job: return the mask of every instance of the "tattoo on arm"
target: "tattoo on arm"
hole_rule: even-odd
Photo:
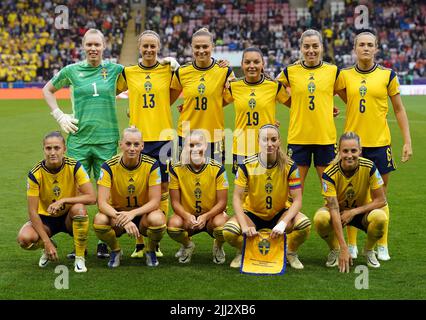
[[[336,197],[326,197],[327,205],[327,206],[331,212],[333,210],[337,210],[339,209],[339,205]]]

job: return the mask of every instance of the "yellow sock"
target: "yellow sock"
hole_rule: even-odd
[[[233,221],[228,221],[223,227],[223,231],[222,233],[225,241],[231,245],[231,246],[237,248],[241,253],[243,242],[243,238],[240,226],[237,222]]]
[[[295,224],[292,232],[288,234],[287,238],[288,248],[288,252],[293,252],[291,253],[297,252],[298,248],[306,241],[310,233],[311,225],[311,223],[309,219],[305,216],[304,217],[298,220]]]
[[[155,249],[157,245],[161,240],[167,228],[165,224],[164,225],[152,227],[148,227],[147,232],[148,239],[148,243],[147,247],[149,252],[155,251]]]
[[[186,246],[190,243],[190,239],[187,231],[181,228],[168,227],[167,230],[168,233],[170,237],[171,238],[175,241],[176,241]]]
[[[112,251],[119,251],[120,249],[119,243],[114,230],[113,230],[111,226],[107,225],[101,225],[93,224],[93,228],[98,238],[104,242],[109,246]]]
[[[377,245],[388,247],[388,235],[389,217],[389,207],[387,204],[385,207],[381,208],[386,214],[387,218],[386,224],[385,224],[383,236],[377,241]]]
[[[73,217],[72,221],[72,225],[74,242],[75,251],[75,255],[80,257],[84,257],[88,239],[89,221],[89,216],[84,216],[78,215]]]
[[[330,212],[325,208],[321,208],[315,213],[314,220],[314,226],[316,230],[320,237],[326,241],[330,249],[334,250],[338,250],[340,247],[332,226]]]
[[[137,238],[136,239],[136,245],[144,244],[144,238],[142,234]]]
[[[160,211],[161,210],[166,214],[166,218],[167,217],[169,209],[169,192],[166,192],[164,193],[161,194]]]
[[[357,228],[353,226],[347,225],[347,229],[348,245],[357,246],[357,236],[358,230]]]
[[[368,223],[367,232],[367,237],[366,242],[365,249],[369,251],[373,249],[376,243],[383,235],[385,228],[386,223],[387,225],[387,216],[384,210],[380,209],[377,209],[370,212],[367,218]]]
[[[223,226],[219,226],[221,227],[216,227],[213,231],[213,235],[215,239],[218,246],[221,247],[224,243],[225,241],[223,233]]]

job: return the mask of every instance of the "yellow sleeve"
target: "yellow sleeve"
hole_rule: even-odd
[[[77,185],[80,186],[86,183],[90,182],[90,178],[83,166],[80,162],[76,162],[81,166],[77,169],[76,175],[75,173],[75,178],[77,182]]]
[[[170,88],[181,91],[183,88],[180,82],[179,77],[179,72],[180,68],[178,68],[178,70],[174,73],[171,81]]]
[[[286,90],[285,86],[281,84],[279,84],[279,88],[277,94],[276,100],[283,104],[289,100],[290,98],[290,96]]]
[[[161,177],[160,168],[158,164],[158,162],[157,162],[154,164],[149,176],[149,186],[153,186],[161,184]]]
[[[111,178],[110,170],[108,165],[105,163],[104,163],[101,168],[100,173],[99,180],[98,178],[97,184],[108,188],[111,188],[112,183]]]
[[[374,172],[370,177],[370,186],[371,190],[375,190],[378,189],[384,185],[383,179],[382,178],[379,172],[376,167],[374,167],[371,169],[375,171]]]
[[[178,190],[180,189],[179,185],[179,181],[176,173],[172,166],[170,166],[169,175],[170,179],[169,184],[169,189],[173,189]]]
[[[27,196],[39,196],[39,184],[34,181],[33,179],[35,179],[34,175],[31,174],[33,173],[30,173],[27,179]]]
[[[280,72],[280,73],[276,79],[277,81],[281,83],[285,86],[287,87],[290,86],[287,78],[285,74],[287,72],[288,68],[285,68],[284,70]]]
[[[322,195],[325,197],[337,197],[337,194],[335,184],[333,180],[329,177],[327,175],[323,174],[322,179]]]
[[[223,99],[228,103],[230,103],[234,101],[233,97],[232,96],[231,87],[229,88],[224,88],[223,95]]]
[[[390,97],[400,93],[400,86],[399,82],[398,77],[394,71],[391,71],[390,78],[390,80],[387,91],[388,91],[388,94]]]
[[[246,172],[245,165],[240,165],[238,168],[236,175],[236,177],[234,183],[235,184],[244,188],[246,187],[248,180],[246,174]]]
[[[334,91],[339,91],[345,88],[346,87],[345,85],[344,78],[341,71],[337,68],[337,77],[334,86]]]
[[[216,190],[227,190],[229,186],[229,185],[225,168],[222,166],[218,173],[218,175],[216,181]]]
[[[119,76],[117,80],[117,91],[120,93],[125,91],[128,90],[127,83],[124,76],[124,69],[123,71]]]

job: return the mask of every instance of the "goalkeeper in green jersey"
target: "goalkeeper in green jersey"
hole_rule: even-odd
[[[60,70],[43,88],[44,97],[51,110],[52,115],[60,125],[63,131],[69,134],[67,140],[68,156],[80,161],[90,176],[92,171],[96,181],[99,177],[100,169],[103,162],[111,158],[116,154],[119,137],[118,123],[116,113],[116,85],[117,79],[124,67],[122,65],[109,62],[103,60],[103,53],[106,47],[104,35],[98,29],[89,29],[84,36],[82,42],[86,56],[86,60],[71,64]],[[65,114],[59,107],[54,92],[65,86],[69,86],[71,91],[72,114]],[[109,257],[106,245],[100,243],[98,247],[98,257]]]

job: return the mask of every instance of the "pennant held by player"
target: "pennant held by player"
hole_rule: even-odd
[[[244,236],[242,255],[242,261],[240,269],[241,273],[257,275],[281,275],[285,273],[286,265],[286,235],[285,233],[281,236],[274,239],[270,238],[271,231],[270,229],[263,229],[258,231],[258,235],[253,237],[248,237]]]

